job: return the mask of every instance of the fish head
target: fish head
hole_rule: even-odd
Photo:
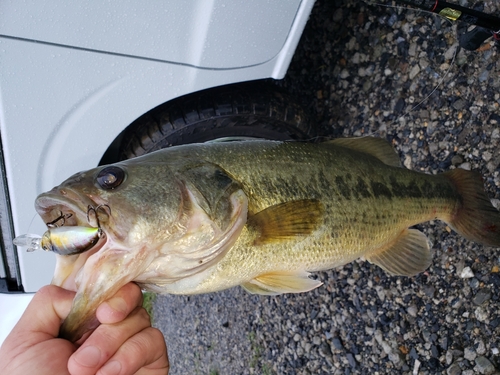
[[[200,272],[216,263],[233,244],[246,223],[247,213],[247,201],[245,195],[234,181],[215,166],[209,165],[177,166],[159,159],[162,154],[150,154],[142,157],[77,173],[53,189],[38,196],[35,206],[38,213],[46,223],[53,225],[99,227],[103,234],[96,245],[87,251],[70,255],[56,255],[57,261],[53,284],[76,292],[71,311],[61,327],[60,336],[74,342],[98,324],[95,313],[100,304],[114,295],[122,286],[131,281],[139,282],[142,286],[155,285],[164,285]]]
[[[168,166],[146,161],[142,162],[124,162],[100,167],[75,174],[51,190],[38,196],[35,203],[35,208],[44,221],[53,225],[99,227],[113,243],[129,247],[135,246],[146,238],[161,236],[166,238],[173,233],[163,229],[174,227],[179,221],[185,196],[181,183]]]
[[[83,333],[96,325],[95,312],[99,305],[114,294],[126,283],[133,280],[144,271],[157,254],[152,248],[155,244],[168,242],[171,237],[179,236],[178,232],[182,231],[182,222],[186,221],[186,195],[182,184],[166,166],[147,162],[126,162],[100,167],[75,174],[51,190],[38,196],[35,203],[36,210],[43,220],[51,226],[62,226],[99,227],[103,234],[96,245],[89,250],[80,254],[66,255],[56,255],[57,262],[52,284],[77,292],[72,309],[64,325],[62,335],[75,342]]]

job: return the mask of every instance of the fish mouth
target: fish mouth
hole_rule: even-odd
[[[38,196],[35,202],[35,209],[39,215],[49,228],[65,226],[76,226],[100,228],[102,224],[108,221],[110,214],[110,209],[108,205],[96,203],[88,197],[69,189],[56,191],[53,190]]]
[[[103,234],[100,235],[98,241],[91,247],[84,250],[76,246],[73,250],[57,253],[56,267],[51,284],[70,290],[77,291],[80,284],[79,280],[82,276],[86,262],[95,254],[100,252],[108,241],[107,234],[101,227],[101,223],[107,223],[109,219],[107,210],[95,209],[100,205],[87,196],[67,188],[62,189],[56,188],[48,192],[40,194],[35,201],[35,208],[37,212],[49,229],[59,227],[84,227],[99,228]]]

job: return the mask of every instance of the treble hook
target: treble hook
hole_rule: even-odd
[[[61,220],[62,220],[62,224],[60,226],[63,226],[65,225],[65,221],[71,217],[72,217],[72,215],[71,213],[67,214],[63,214],[61,210],[60,212],[60,216],[58,217],[54,220],[50,222],[46,223],[47,227],[51,228],[60,227],[58,226],[60,225],[56,225],[56,223]]]
[[[87,216],[87,221],[90,222],[90,212],[93,212],[94,214],[98,229],[99,227],[100,229],[100,223],[97,211],[100,209],[106,211],[105,209],[107,208],[108,214],[110,217],[111,215],[111,208],[106,204],[101,204],[96,207],[91,206],[93,205],[88,205]]]

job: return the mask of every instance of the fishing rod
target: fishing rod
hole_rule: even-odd
[[[459,42],[460,46],[468,50],[477,50],[485,40],[492,36],[498,41],[500,40],[500,18],[486,13],[444,1],[438,0],[395,0],[396,3],[401,3],[412,6],[434,13],[438,14],[452,21],[460,21],[477,26],[472,30],[459,37]]]

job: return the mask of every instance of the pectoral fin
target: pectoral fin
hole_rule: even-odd
[[[322,285],[322,282],[308,278],[309,273],[305,271],[298,271],[296,272],[277,272],[261,275],[241,285],[246,290],[251,294],[272,295],[277,295],[285,293],[297,293],[306,292],[316,288]]]
[[[254,241],[254,245],[259,245],[293,239],[302,236],[308,235],[319,227],[323,213],[323,206],[321,202],[317,200],[297,200],[272,206],[248,218],[248,226],[256,231],[257,235]]]
[[[392,243],[388,246],[377,250],[364,258],[377,265],[390,274],[395,275],[412,276],[427,269],[431,262],[432,258],[429,241],[423,233],[414,229],[407,229]]]

